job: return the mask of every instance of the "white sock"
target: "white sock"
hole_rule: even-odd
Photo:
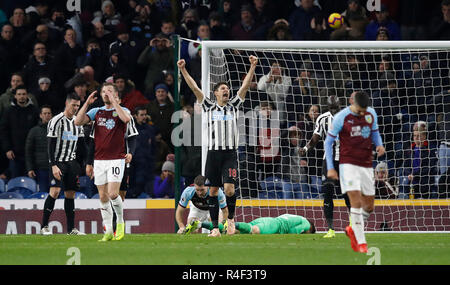
[[[117,223],[124,223],[123,216],[123,203],[122,199],[120,195],[118,195],[115,200],[111,199],[112,205],[116,214],[117,218]]]
[[[362,210],[362,214],[364,222],[364,224],[367,224],[367,221],[371,213],[367,212],[363,209]]]
[[[110,201],[108,201],[104,203],[100,201],[101,207],[102,208],[100,208],[103,221],[103,223],[105,226],[106,230],[106,234],[113,234],[113,227],[112,222],[113,216],[113,212]]]
[[[366,243],[366,241],[364,231],[364,221],[362,213],[362,208],[351,208],[350,213],[351,213],[352,223],[352,228],[354,232],[358,244],[362,244]]]

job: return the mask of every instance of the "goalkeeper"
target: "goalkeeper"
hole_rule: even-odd
[[[315,227],[312,221],[310,221],[302,216],[289,214],[284,214],[277,217],[262,217],[254,220],[249,223],[239,222],[235,222],[235,233],[248,234],[292,234],[315,233]],[[199,228],[203,228],[211,230],[213,227],[211,222],[192,221],[186,228],[186,234],[189,234]],[[219,229],[221,232],[225,232],[227,227],[220,223],[219,224]]]

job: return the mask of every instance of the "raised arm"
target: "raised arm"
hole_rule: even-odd
[[[248,72],[243,81],[243,83],[241,87],[238,91],[238,95],[242,98],[240,99],[245,99],[246,94],[249,88],[253,78],[255,71],[256,66],[258,62],[258,58],[254,56],[250,56],[249,59],[251,65],[250,68],[249,72]]]
[[[84,125],[90,122],[90,118],[86,114],[88,106],[95,102],[96,99],[95,94],[98,92],[96,91],[95,91],[91,93],[83,105],[79,110],[75,119],[75,125],[80,126]]]
[[[199,104],[203,101],[204,95],[202,91],[197,85],[195,81],[190,75],[186,69],[185,63],[186,64],[184,59],[182,59],[177,62],[178,67],[182,74],[187,84],[194,94],[196,97]]]

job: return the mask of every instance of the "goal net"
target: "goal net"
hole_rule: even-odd
[[[235,42],[203,41],[202,46],[202,89],[211,99],[215,99],[211,91],[214,84],[220,81],[228,82],[234,95],[241,86],[250,65],[248,58],[252,54],[259,58],[258,66],[239,117],[240,145],[238,151],[239,178],[236,184],[238,199],[236,214],[237,221],[247,221],[264,216],[276,216],[286,213],[298,214],[314,220],[317,230],[322,232],[327,229],[323,211],[322,182],[324,178],[322,171],[324,152],[323,139],[303,156],[300,151],[312,137],[318,116],[328,111],[327,98],[332,95],[339,97],[341,109],[348,106],[351,93],[358,90],[365,90],[371,96],[371,106],[377,111],[380,131],[387,153],[382,157],[374,157],[376,194],[375,209],[368,222],[366,229],[372,231],[450,231],[450,210],[448,170],[449,140],[448,134],[449,112],[449,42]],[[341,196],[335,194],[334,225],[336,230],[343,230],[348,223],[348,211]],[[206,158],[206,147],[203,147],[203,171]]]

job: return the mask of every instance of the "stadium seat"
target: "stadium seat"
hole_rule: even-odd
[[[49,194],[46,192],[37,192],[27,197],[27,199],[46,199]]]
[[[90,198],[92,199],[99,199],[99,194],[97,193]]]
[[[284,195],[283,196],[283,192],[285,188],[285,184],[283,180],[277,177],[273,177],[271,176],[260,182],[260,187],[262,191],[259,195],[259,196],[262,200],[264,197],[268,199],[282,199]]]
[[[17,177],[10,180],[9,181],[7,185],[7,192],[15,192],[20,194],[25,198],[26,198],[31,195],[37,191],[37,186],[35,180],[32,179],[28,177],[22,176],[21,177]]]
[[[136,198],[143,199],[147,199],[151,197],[147,194],[148,193],[143,192]]]
[[[4,193],[0,193],[0,199],[23,199],[23,196],[20,194],[16,192],[2,192]]]
[[[87,176],[80,176],[79,179],[80,188],[79,191],[83,193],[85,193],[85,195],[89,197],[92,196],[95,191],[95,186],[93,180],[92,180]]]
[[[80,192],[76,192],[75,195],[75,199],[88,199],[88,198],[84,193]]]
[[[2,193],[6,191],[6,185],[4,180],[2,179],[0,179],[0,193]]]

